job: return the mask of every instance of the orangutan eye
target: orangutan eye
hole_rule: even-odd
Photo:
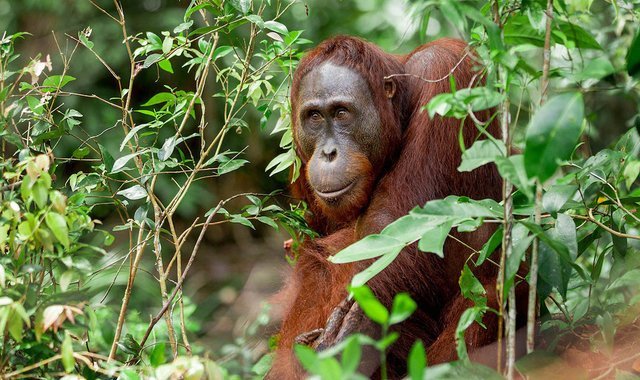
[[[342,108],[341,108],[339,109],[338,109],[335,115],[336,118],[339,119],[343,119],[347,117],[348,116],[348,112],[346,109]]]
[[[310,111],[309,113],[309,117],[312,121],[317,122],[321,120],[322,120],[322,115],[317,111]]]

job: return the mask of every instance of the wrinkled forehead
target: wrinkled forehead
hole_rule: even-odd
[[[347,96],[353,96],[370,94],[370,90],[364,78],[357,72],[353,69],[337,65],[331,62],[327,62],[320,65],[305,75],[300,82],[299,95],[303,99],[324,99],[338,95]]]

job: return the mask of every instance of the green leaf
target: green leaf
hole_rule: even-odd
[[[532,27],[527,16],[523,15],[518,15],[513,17],[509,17],[503,28],[504,43],[515,46],[524,44],[528,44],[540,47],[544,46],[544,34]]]
[[[390,346],[399,338],[399,333],[396,331],[394,331],[385,336],[380,340],[376,342],[374,346],[380,351],[384,351]]]
[[[424,372],[427,365],[427,360],[426,353],[424,345],[421,340],[417,340],[414,344],[409,354],[408,359],[408,374],[411,380],[424,380]]]
[[[165,140],[162,146],[158,151],[157,154],[158,158],[160,161],[164,161],[170,157],[176,145],[176,137],[178,136],[171,136]]]
[[[264,28],[271,30],[282,35],[286,35],[288,34],[288,30],[286,26],[281,23],[274,21],[267,21],[265,22],[264,23]]]
[[[433,253],[442,258],[444,257],[444,244],[452,227],[453,221],[449,221],[443,223],[439,226],[429,230],[425,231],[418,244],[418,247],[421,251],[429,253]]]
[[[159,92],[154,95],[145,103],[140,106],[147,107],[162,103],[168,103],[172,104],[176,102],[176,96],[173,94],[169,92]]]
[[[22,342],[23,323],[23,319],[15,309],[15,303],[14,306],[9,314],[8,313],[7,329],[11,337],[17,342]]]
[[[234,48],[231,46],[221,46],[217,47],[213,54],[213,59],[221,58],[227,55],[232,52],[233,52]]]
[[[350,292],[352,293],[355,300],[368,318],[381,325],[386,325],[389,320],[389,313],[385,306],[377,300],[371,289],[365,286],[359,287],[350,287]]]
[[[355,287],[364,285],[372,278],[378,274],[392,263],[398,255],[403,248],[399,247],[397,249],[391,252],[387,253],[383,255],[372,264],[364,270],[354,276],[352,280],[351,285]]]
[[[173,38],[169,36],[165,36],[165,37],[162,44],[162,51],[165,55],[169,54],[173,46]]]
[[[578,189],[577,185],[567,185],[555,184],[548,189],[544,194],[542,200],[542,206],[545,211],[551,213],[555,213],[561,210],[570,198],[571,199]]]
[[[65,337],[62,343],[61,348],[61,354],[62,358],[61,359],[65,372],[70,373],[74,370],[75,363],[75,359],[73,355],[73,349],[72,344],[71,337],[65,329]]]
[[[149,68],[149,67],[163,59],[163,54],[159,54],[155,53],[157,54],[150,54],[144,61],[142,67],[144,69]]]
[[[236,170],[240,168],[250,161],[243,159],[229,159],[229,160],[222,163],[221,163],[217,169],[217,175],[222,175]]]
[[[355,373],[357,369],[361,359],[362,353],[359,341],[357,339],[351,338],[345,347],[342,356],[342,367],[344,372],[348,374]]]
[[[393,222],[383,229],[380,234],[392,237],[406,244],[412,243],[421,238],[424,234],[437,228],[443,225],[451,222],[452,218],[448,216],[416,215],[406,215]]]
[[[517,15],[508,19],[504,26],[503,30],[505,43],[516,46],[524,44],[528,44],[540,47],[544,47],[544,31],[535,29],[531,24],[529,18],[525,15]],[[558,19],[554,19],[555,26],[552,30],[552,42],[564,45],[568,48],[591,49],[601,50],[601,47],[592,35],[577,25]]]
[[[525,226],[518,224],[512,229],[512,249],[511,254],[506,261],[505,276],[504,295],[506,296],[514,283],[515,277],[521,265],[526,252],[534,239],[534,235],[529,234]]]
[[[584,117],[584,105],[582,95],[576,92],[558,95],[550,99],[533,117],[527,129],[524,159],[525,168],[529,178],[537,177],[542,183],[553,175],[558,167],[558,162],[570,158],[580,135]]]
[[[255,228],[249,219],[246,218],[239,215],[232,215],[230,222],[233,223],[239,224],[255,229]]]
[[[632,42],[627,53],[626,60],[627,71],[629,75],[634,77],[638,77],[640,73],[640,31],[639,31]]]
[[[628,161],[623,171],[623,175],[627,189],[630,189],[640,173],[640,160],[635,160],[631,159],[633,160]]]
[[[123,170],[128,162],[129,161],[136,156],[137,156],[146,152],[144,151],[137,151],[139,152],[131,153],[119,158],[114,162],[111,172],[113,174]]]
[[[533,199],[534,194],[532,188],[534,181],[528,178],[524,164],[524,156],[520,154],[516,155],[512,155],[508,157],[501,156],[496,158],[496,165],[500,174],[503,178],[509,180],[514,185],[530,199]]]
[[[152,352],[149,356],[149,360],[152,367],[157,367],[162,364],[166,363],[166,348],[165,350],[166,344],[164,343],[157,343],[153,348]]]
[[[76,78],[71,76],[65,75],[64,76],[58,75],[48,76],[43,82],[42,85],[44,87],[43,92],[51,92],[63,87],[72,81],[76,80]]]
[[[62,275],[59,280],[61,291],[66,292],[70,284],[73,280],[75,275],[73,271],[71,270],[66,270]]]
[[[375,235],[370,235],[351,245],[334,255],[328,258],[329,261],[338,264],[346,263],[374,258],[386,254],[391,254],[394,252],[399,252],[405,245],[403,242],[389,236],[377,234]]]
[[[68,230],[66,222],[64,216],[55,212],[48,212],[45,217],[46,224],[56,238],[65,248],[69,248],[69,241]]]
[[[253,366],[251,369],[252,373],[259,376],[259,378],[264,378],[272,366],[274,358],[274,353],[267,353],[260,358]]]
[[[459,279],[459,284],[461,291],[462,295],[467,299],[471,300],[475,306],[479,306],[484,307],[487,303],[486,294],[486,290],[480,282],[475,276],[471,270],[468,265],[465,264],[462,271],[461,275]]]
[[[294,347],[294,351],[296,356],[304,368],[311,373],[316,373],[319,361],[317,353],[313,349],[303,345],[296,344]]]
[[[462,314],[458,322],[455,333],[456,349],[459,359],[465,361],[469,360],[464,334],[467,328],[469,328],[482,314],[482,310],[478,308],[474,307],[465,310]]]
[[[230,0],[230,3],[233,7],[234,8],[239,11],[243,14],[247,14],[250,8],[251,4],[251,0]]]
[[[272,218],[264,216],[258,216],[257,219],[259,221],[262,223],[267,225],[275,229],[276,230],[278,230],[278,225]]]
[[[589,49],[602,50],[601,46],[589,32],[577,25],[563,20],[556,20],[557,23],[560,30],[566,37],[568,41],[572,42],[575,46],[564,43],[567,47],[571,48],[574,47],[580,49]],[[552,35],[556,43],[563,43],[561,39],[557,37],[553,31]]]
[[[262,29],[264,26],[264,22],[262,18],[260,16],[251,14],[253,15],[248,15],[244,17],[252,23],[256,25],[260,28]]]
[[[94,45],[94,43],[88,39],[88,37],[83,32],[79,32],[78,35],[79,39],[89,50],[93,49]]]
[[[135,185],[131,187],[117,192],[116,195],[121,195],[128,199],[132,200],[136,200],[144,198],[148,195],[146,191],[142,186],[138,185]]]
[[[501,246],[503,235],[503,228],[499,227],[492,235],[490,239],[485,243],[480,251],[479,257],[476,262],[476,266],[480,266],[499,246]]]
[[[74,158],[78,158],[81,159],[85,157],[90,153],[90,149],[89,148],[85,146],[86,147],[80,147],[75,150],[72,155]]]
[[[539,248],[539,275],[547,284],[558,289],[563,298],[566,296],[568,283],[571,277],[573,261],[576,259],[578,249],[575,223],[569,215],[558,213],[555,227],[546,232],[546,240],[541,240]],[[555,246],[559,246],[563,248],[563,255],[558,252]],[[555,245],[552,248],[551,244]]]
[[[458,167],[458,171],[463,172],[467,172],[494,161],[497,157],[506,155],[506,148],[503,142],[499,140],[494,141],[488,140],[478,140],[468,149],[462,154],[462,160],[460,166]]]
[[[159,60],[158,65],[162,70],[172,74],[174,73],[171,62],[167,59],[164,59],[160,61]]]
[[[503,376],[490,368],[480,364],[461,361],[455,361],[457,362],[452,362],[428,367],[423,378],[431,380],[459,379],[470,380],[504,380]]]
[[[399,293],[394,297],[393,301],[390,318],[389,319],[389,325],[396,324],[402,322],[411,316],[417,308],[416,302],[406,293]]]
[[[495,201],[490,199],[486,199],[478,201],[463,197],[453,196],[449,196],[444,199],[434,200],[429,202],[422,208],[417,208],[411,211],[411,214],[420,216],[425,215],[431,215],[448,216],[454,218],[498,217],[503,217],[503,207]]]
[[[193,24],[193,20],[191,20],[182,23],[175,27],[173,31],[174,34],[178,34],[184,31],[189,29]]]
[[[33,186],[31,193],[33,199],[38,207],[38,208],[42,209],[47,205],[48,194],[49,188],[43,184],[40,178]]]

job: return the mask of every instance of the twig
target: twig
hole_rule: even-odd
[[[534,237],[531,253],[531,258],[529,278],[529,290],[527,320],[527,353],[531,353],[535,347],[535,330],[538,306],[537,297],[538,264],[539,242],[538,238]],[[541,92],[540,105],[542,106],[546,100],[547,96],[549,82],[551,29],[553,14],[553,0],[547,0],[546,21],[545,39],[543,51],[543,69],[541,81]],[[534,206],[535,214],[534,220],[536,224],[541,224],[541,213],[543,189],[540,181],[536,179],[536,189]]]
[[[217,213],[223,205],[233,199],[245,194],[237,194],[225,200],[220,201],[216,207],[210,213],[203,226],[187,263],[183,270],[182,274],[178,280],[178,282],[159,312],[153,317],[143,337],[140,342],[140,346],[144,346],[146,341],[148,338],[154,327],[168,309],[180,289],[181,289],[187,274],[194,261],[195,257],[203,239],[206,231],[212,219]]]
[[[112,344],[109,355],[109,360],[113,360],[117,351],[117,347],[124,324],[128,305],[131,295],[139,263],[142,257],[146,244],[146,243],[152,232],[151,229],[148,233],[146,239],[141,239],[144,231],[144,220],[140,226],[137,241],[141,243],[137,247],[135,257],[131,259],[131,263],[128,280],[124,295]]]
[[[589,208],[588,211],[588,216],[576,215],[572,215],[570,216],[576,219],[586,220],[592,222],[605,230],[615,236],[628,239],[640,240],[640,236],[627,234],[614,230],[596,219],[593,215],[593,209]]]
[[[438,79],[427,79],[421,76],[414,74],[407,73],[397,74],[392,74],[384,77],[385,80],[390,79],[396,77],[412,77],[420,80],[427,83],[438,83],[445,80],[451,76],[455,71],[465,60],[469,54],[468,49],[465,53],[449,72],[444,76]]]
[[[158,273],[158,281],[163,302],[167,302],[167,290],[166,281],[167,273],[164,268],[162,257],[162,253],[160,241],[160,236],[162,229],[162,224],[163,213],[159,205],[160,202],[152,192],[158,177],[157,175],[152,178],[150,189],[149,198],[151,201],[154,212],[154,236],[153,243],[156,260],[156,265]],[[176,336],[172,321],[171,312],[164,315],[167,328],[167,332],[173,356],[176,357],[178,353],[177,348]]]

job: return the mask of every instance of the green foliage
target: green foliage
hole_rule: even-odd
[[[61,62],[45,57],[22,62],[14,45],[28,34],[3,35],[0,41],[0,137],[2,153],[0,187],[0,328],[6,338],[0,357],[0,372],[12,376],[49,376],[54,373],[81,373],[84,377],[161,378],[221,378],[265,374],[268,361],[254,367],[255,355],[246,350],[247,339],[269,320],[263,314],[241,339],[221,349],[233,360],[223,368],[210,359],[184,356],[203,353],[203,347],[189,342],[200,327],[191,319],[197,307],[181,290],[208,226],[233,223],[255,229],[256,223],[277,229],[281,226],[295,239],[294,246],[306,235],[314,235],[304,220],[305,205],[280,206],[277,194],[241,193],[217,201],[217,206],[189,221],[181,220],[202,183],[215,182],[247,167],[246,143],[238,148],[235,137],[252,127],[251,120],[258,119],[261,130],[277,119],[273,133],[283,133],[280,147],[290,151],[291,159],[278,161],[277,172],[300,164],[293,151],[289,118],[288,83],[299,56],[297,48],[309,42],[279,21],[293,4],[283,2],[190,2],[180,23],[162,31],[127,32],[128,21],[119,1],[104,9],[120,34],[122,60],[129,64],[121,73],[102,52],[109,47],[100,33],[87,28],[68,40],[74,49],[60,51]],[[84,73],[73,71],[74,52],[87,52],[95,58],[89,63],[106,69],[112,88],[83,94]],[[106,207],[120,223],[108,226],[115,234],[94,230],[94,213]],[[148,73],[162,76],[164,87],[146,92],[140,80]],[[84,99],[97,99],[104,109],[84,111]],[[142,302],[148,310],[141,309],[131,301],[145,292],[156,296]],[[113,120],[113,125],[92,125],[96,113]],[[194,211],[207,210],[211,201],[202,202]],[[116,249],[104,251],[117,238]],[[142,272],[154,274],[148,279],[137,275]],[[219,120],[208,117],[213,112],[221,114]],[[211,99],[210,87],[217,90]]]
[[[429,115],[473,120],[480,138],[469,147],[461,145],[462,159],[458,171],[468,172],[487,164],[495,164],[500,174],[515,189],[500,202],[453,197],[431,201],[392,223],[378,234],[367,237],[329,258],[335,264],[378,258],[368,268],[354,277],[353,285],[362,285],[385,269],[405,247],[415,243],[423,251],[443,256],[443,244],[453,229],[463,232],[472,231],[485,223],[501,225],[479,251],[471,250],[469,259],[480,265],[501,265],[501,304],[499,310],[488,309],[485,289],[473,274],[470,260],[464,267],[459,282],[462,295],[473,301],[474,306],[462,314],[456,331],[457,349],[462,363],[435,367],[426,371],[428,378],[482,377],[487,378],[498,376],[476,366],[469,367],[464,331],[475,323],[482,325],[482,317],[488,311],[505,317],[508,294],[521,279],[518,272],[523,262],[530,262],[533,241],[537,239],[537,295],[543,309],[543,329],[558,328],[557,340],[584,325],[597,325],[609,346],[615,343],[615,331],[622,327],[638,307],[637,269],[640,265],[638,187],[640,139],[637,128],[629,128],[614,146],[592,154],[584,147],[597,118],[593,95],[612,80],[621,85],[616,91],[617,96],[629,96],[637,100],[638,36],[633,21],[638,15],[638,10],[629,8],[623,16],[618,8],[598,7],[609,15],[602,17],[590,11],[596,6],[576,1],[555,3],[549,29],[551,50],[543,53],[547,25],[543,2],[523,2],[517,11],[509,7],[512,2],[487,3],[476,9],[465,3],[444,0],[424,2],[417,6],[425,15],[424,23],[429,24],[435,13],[469,36],[480,60],[484,86],[461,90],[451,83],[451,93],[437,95],[425,107]],[[621,24],[615,38],[594,31],[608,17],[614,17]],[[497,119],[509,135],[500,140],[485,134],[487,123]],[[421,372],[410,367],[423,368],[421,361],[412,357],[408,363],[411,378],[421,377]],[[489,120],[481,121],[472,113],[496,107]],[[551,71],[545,72],[538,58],[550,53]],[[493,253],[500,247],[508,254],[502,265]],[[384,322],[384,313],[378,312],[368,316],[376,322]],[[565,316],[562,320],[548,318],[545,314],[559,312]],[[634,109],[629,125],[639,118],[638,109]],[[539,222],[534,215],[537,208],[542,215]]]

